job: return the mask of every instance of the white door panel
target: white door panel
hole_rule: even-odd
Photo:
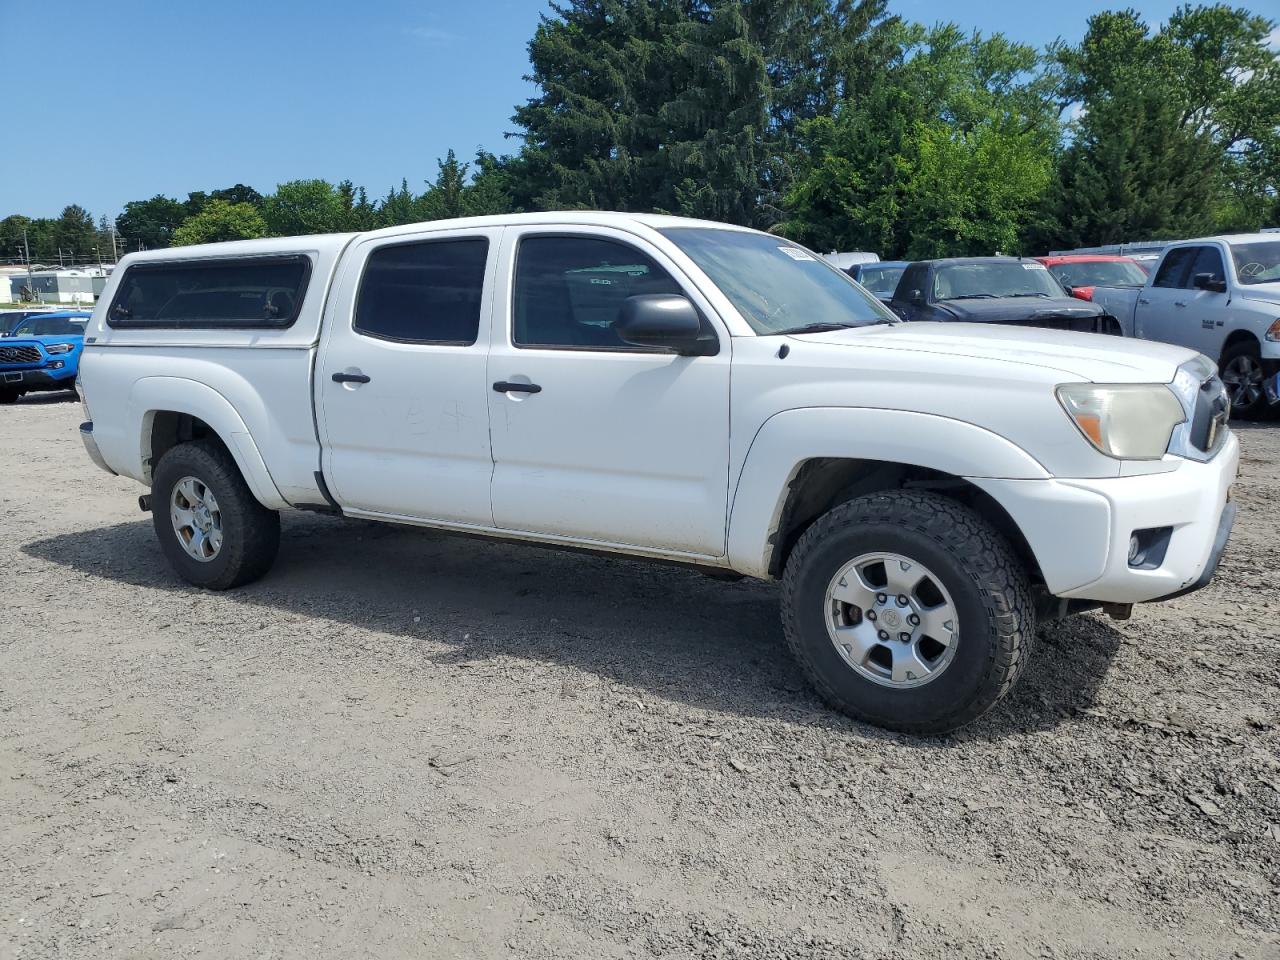
[[[483,277],[491,278],[496,260],[500,228],[405,236],[367,242],[353,250],[326,323],[326,335],[315,373],[326,480],[340,505],[348,509],[486,526],[492,525],[489,490],[492,467],[489,439],[487,357],[493,282],[485,280],[477,302],[436,302],[458,282],[459,270],[448,270],[451,254],[437,244],[459,241],[486,241]],[[416,342],[408,336],[390,339],[360,332],[353,328],[359,296],[371,297],[382,294],[381,315],[403,315],[406,328],[393,332],[413,335],[413,319],[421,311],[425,339],[432,337],[466,339],[453,328],[465,318],[475,317],[474,342]],[[382,287],[358,290],[365,267],[375,250],[420,245],[424,265],[419,268],[408,254],[379,273]],[[333,374],[367,376],[368,382],[334,382]],[[429,288],[428,301],[417,296]]]
[[[488,380],[537,385],[537,393],[489,390],[494,461],[492,511],[497,527],[545,535],[626,544],[659,551],[716,557],[724,555],[727,490],[731,342],[706,302],[662,253],[629,234],[602,228],[574,228],[574,236],[611,240],[622,245],[608,265],[547,274],[549,281],[538,286],[539,309],[544,317],[561,308],[587,325],[586,341],[571,348],[520,347],[513,344],[513,277],[521,242],[547,232],[533,227],[507,230],[497,284]],[[692,300],[716,332],[720,350],[715,356],[679,356],[669,352],[642,352],[598,346],[608,333],[598,325],[612,312],[611,298],[638,291],[661,292],[657,277]],[[565,277],[565,292],[553,289],[559,276]]]

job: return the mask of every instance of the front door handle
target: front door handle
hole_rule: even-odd
[[[1150,304],[1151,301],[1147,298],[1141,297],[1136,301],[1140,304],[1144,304],[1145,305]]]
[[[335,372],[332,376],[332,380],[337,383],[360,383],[362,384],[371,382],[371,377],[361,373],[357,374],[341,372]]]
[[[1181,308],[1185,308],[1187,305],[1185,301],[1175,301],[1175,306]]]
[[[536,384],[504,381],[498,381],[493,384],[493,388],[495,392],[505,393],[512,392],[522,392],[532,394],[538,393],[542,390],[541,386]]]

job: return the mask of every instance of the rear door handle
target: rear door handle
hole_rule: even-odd
[[[541,386],[536,384],[504,381],[498,381],[493,384],[493,388],[495,392],[505,393],[512,392],[522,392],[532,394],[538,393],[542,390]]]
[[[1187,306],[1186,301],[1175,301],[1175,306],[1182,308]]]
[[[370,383],[371,377],[362,373],[357,374],[341,372],[337,372],[331,375],[333,381],[339,383]]]
[[[1148,298],[1140,297],[1137,302],[1145,305],[1150,304],[1151,301]]]

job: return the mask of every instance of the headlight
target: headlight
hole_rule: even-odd
[[[1099,384],[1080,383],[1060,385],[1057,390],[1058,399],[1081,433],[1102,453],[1118,459],[1159,459],[1167,451],[1173,430],[1187,419],[1182,404],[1169,386],[1164,384]]]
[[[53,355],[57,355],[69,353],[74,349],[75,345],[70,343],[59,343],[46,346],[45,349],[48,354]]]

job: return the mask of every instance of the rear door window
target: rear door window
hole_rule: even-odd
[[[283,328],[291,326],[297,318],[310,276],[310,258],[300,255],[196,261],[164,261],[138,264],[128,267],[111,303],[106,320],[113,328]]]
[[[375,338],[406,343],[454,345],[472,345],[477,341],[489,240],[482,236],[396,244],[380,247],[370,254],[360,286],[353,325],[358,333]]]

